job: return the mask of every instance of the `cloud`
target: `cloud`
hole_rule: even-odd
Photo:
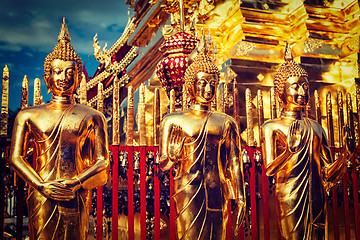
[[[63,0],[60,5],[58,1],[42,1],[38,0],[34,1],[16,0],[14,1],[6,1],[0,10],[0,32],[5,33],[0,35],[0,41],[8,43],[9,50],[18,51],[23,47],[27,46],[43,51],[47,51],[52,50],[56,43],[57,37],[61,24],[62,17],[66,17],[67,24],[72,38],[72,43],[77,42],[82,46],[87,43],[87,50],[83,46],[81,51],[86,50],[88,54],[92,47],[92,38],[96,32],[101,38],[109,42],[115,42],[125,27],[128,19],[128,8],[123,1],[115,0],[103,2],[104,1],[90,1],[80,0],[76,1],[70,0]]]
[[[0,11],[0,68],[3,68],[5,64],[8,64],[10,71],[10,88],[11,94],[10,105],[15,104],[10,109],[16,109],[20,103],[21,82],[25,74],[29,77],[30,86],[34,79],[38,78],[42,79],[44,58],[52,51],[57,42],[57,37],[59,33],[63,16],[66,17],[66,22],[72,39],[71,43],[86,65],[90,75],[94,73],[99,62],[94,61],[92,44],[93,42],[93,37],[97,32],[100,45],[102,46],[107,42],[109,48],[115,43],[120,36],[128,21],[128,15],[129,7],[125,4],[125,0],[90,1],[86,0],[62,0],[61,2],[53,0],[34,0],[30,1],[26,0],[14,0],[10,1],[2,1]],[[31,90],[28,99],[32,99]],[[46,93],[42,91],[45,98],[47,98]]]

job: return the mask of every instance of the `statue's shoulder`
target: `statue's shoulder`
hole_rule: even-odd
[[[163,125],[168,124],[180,124],[187,117],[185,113],[187,112],[183,112],[183,111],[181,112],[175,112],[166,114],[162,119],[161,122]]]
[[[211,118],[215,120],[215,121],[219,121],[226,122],[230,124],[236,124],[236,123],[235,119],[231,116],[225,113],[216,111],[213,111],[211,115]]]
[[[46,104],[42,104],[44,105],[39,105],[27,107],[28,108],[21,109],[17,115],[17,119],[20,120],[25,120],[34,118],[38,118],[39,115],[44,115],[44,111],[45,113],[47,108]]]
[[[76,104],[75,109],[74,107],[74,111],[79,112],[84,112],[84,114],[97,116],[98,114],[99,116],[103,115],[102,113],[95,109],[89,106],[81,104]]]
[[[264,130],[270,129],[274,129],[274,126],[276,126],[280,124],[281,123],[281,119],[276,118],[276,119],[267,120],[266,122],[262,124],[261,129]]]

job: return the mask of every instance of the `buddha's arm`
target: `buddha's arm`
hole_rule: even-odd
[[[168,155],[168,149],[170,142],[172,123],[166,118],[165,117],[161,123],[160,130],[160,134],[159,153],[160,157],[159,158],[159,166],[161,170],[165,171],[171,169],[175,163],[175,162],[170,159]]]
[[[277,132],[270,127],[266,126],[261,128],[261,137],[262,135],[261,144],[263,153],[263,157],[266,170],[266,175],[269,176],[274,176],[277,172],[283,165],[291,154],[288,148],[289,147],[285,147],[285,151],[280,155],[276,157],[275,156],[275,151],[276,145],[275,147],[276,135],[280,136],[284,134],[280,132]],[[286,138],[287,137],[283,136],[282,137],[286,139]]]
[[[15,120],[13,129],[11,145],[11,153],[9,161],[10,166],[24,181],[28,183],[34,188],[38,190],[40,187],[43,180],[41,178],[30,165],[26,160],[26,156],[29,140],[29,131],[27,123],[27,120],[21,111],[17,116]]]
[[[236,233],[245,215],[246,206],[245,195],[244,197],[245,189],[243,174],[243,169],[242,164],[240,160],[240,141],[238,132],[237,127],[235,122],[230,121],[226,123],[225,129],[226,129],[224,138],[226,147],[228,149],[227,164],[226,170],[224,175],[226,179],[228,190],[229,196],[225,197],[235,199],[237,203],[236,222],[235,233]]]
[[[108,139],[107,134],[107,126],[103,115],[97,115],[93,117],[94,131],[94,144],[92,154],[94,164],[83,172],[78,175],[76,179],[80,182],[82,187],[86,189],[92,189],[96,187],[104,185],[108,181],[109,169],[110,165],[109,158]]]

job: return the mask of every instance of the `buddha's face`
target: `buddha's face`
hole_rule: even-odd
[[[58,59],[56,59],[52,61],[51,68],[51,78],[53,82],[51,91],[56,95],[70,95],[74,93],[74,88],[73,88],[76,83],[76,79],[77,75],[76,70],[76,62],[74,61],[66,61]]]
[[[307,105],[309,98],[309,83],[307,78],[302,76],[300,77],[290,77],[286,80],[284,88],[284,96],[286,101],[285,105],[286,104],[287,108],[293,109],[298,108],[303,108]]]
[[[195,75],[194,89],[194,93],[195,101],[199,103],[208,103],[212,101],[214,99],[216,91],[218,81],[217,78],[218,78],[217,74],[213,74],[201,72],[200,72]]]

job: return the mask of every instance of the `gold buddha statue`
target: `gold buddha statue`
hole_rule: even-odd
[[[29,221],[30,239],[72,239],[87,239],[91,202],[91,189],[105,184],[108,178],[109,158],[106,121],[102,113],[87,106],[75,103],[73,96],[80,83],[83,63],[70,44],[70,37],[64,19],[58,39],[58,43],[52,52],[46,58],[44,66],[44,79],[49,92],[52,92],[52,98],[49,103],[23,109],[18,114],[15,121],[13,130],[10,161],[10,165],[30,186],[27,202],[29,214]],[[32,139],[36,156],[32,167],[26,160],[26,155],[30,141]]]
[[[289,45],[287,45],[285,53],[285,61],[274,76],[274,85],[275,91],[282,104],[282,109],[280,117],[266,122],[261,126],[262,138],[262,146],[266,171],[267,176],[275,176],[275,194],[277,205],[277,220],[280,226],[282,239],[327,239],[326,200],[326,191],[334,185],[343,175],[346,171],[347,167],[348,150],[333,163],[325,132],[319,123],[304,116],[304,111],[309,99],[309,81],[307,72],[300,66],[294,62]]]
[[[161,129],[160,156],[159,165],[162,170],[168,170],[177,164],[177,169],[173,185],[173,196],[176,212],[176,233],[177,239],[225,239],[226,233],[226,223],[228,219],[227,208],[229,199],[235,199],[237,203],[235,234],[245,214],[245,204],[243,171],[240,159],[240,145],[237,124],[233,118],[223,113],[211,111],[210,106],[215,96],[219,78],[219,71],[205,51],[201,51],[195,58],[194,62],[188,67],[185,73],[185,86],[191,97],[191,105],[188,110],[181,112],[176,112],[166,115],[161,122]]]

